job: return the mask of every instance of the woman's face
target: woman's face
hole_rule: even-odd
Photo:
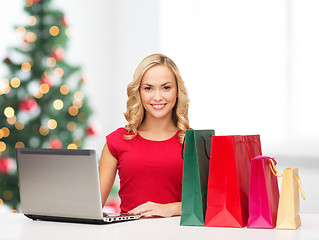
[[[147,70],[144,75],[141,82],[140,93],[141,98],[143,106],[146,112],[147,117],[159,118],[172,117],[172,111],[176,103],[177,95],[177,86],[174,73],[172,72],[170,68],[165,65],[156,65]]]

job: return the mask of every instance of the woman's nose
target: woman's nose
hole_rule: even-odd
[[[162,96],[160,90],[156,90],[155,93],[154,100],[158,101],[162,100]]]

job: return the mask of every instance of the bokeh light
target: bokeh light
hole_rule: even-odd
[[[44,75],[46,78],[50,78],[51,72],[52,74],[52,69],[48,69],[44,71]]]
[[[79,91],[78,91],[74,93],[74,99],[79,100],[81,100],[82,101],[84,97],[83,93]]]
[[[3,196],[5,199],[9,201],[10,200],[13,198],[13,193],[11,191],[7,190],[5,192],[4,190]]]
[[[24,127],[24,123],[21,121],[17,121],[15,124],[16,129],[18,130],[22,130]]]
[[[61,78],[64,74],[64,70],[61,68],[57,68],[54,70],[54,74],[55,73],[57,77]]]
[[[26,0],[25,3],[26,7],[31,7],[33,4],[33,0]]]
[[[4,78],[0,80],[0,95],[4,94],[8,94],[9,93],[11,89],[9,85],[9,80],[5,78]]]
[[[69,93],[69,87],[66,85],[62,85],[60,88],[60,90],[61,94],[66,95]]]
[[[4,114],[7,118],[10,118],[14,116],[15,112],[13,108],[11,107],[7,107],[6,109],[5,107]]]
[[[69,131],[74,131],[75,130],[77,126],[75,122],[71,121],[69,123],[68,121],[67,128]]]
[[[34,16],[30,16],[29,20],[29,24],[30,26],[34,26],[37,22],[37,18]]]
[[[52,26],[49,31],[52,36],[57,36],[58,35],[60,30],[59,29],[57,26]]]
[[[72,116],[76,116],[78,113],[78,108],[74,106],[71,106],[69,109],[69,114]]]
[[[39,129],[39,133],[44,136],[46,136],[49,132],[49,128],[46,126],[41,126]]]
[[[73,103],[73,105],[77,107],[77,108],[81,108],[83,103],[82,102],[81,100],[74,100]]]
[[[15,144],[15,148],[25,148],[25,144],[22,142],[20,141]]]
[[[58,99],[54,101],[53,104],[54,108],[57,110],[61,110],[62,109],[64,105],[62,100]]]
[[[6,127],[4,127],[0,130],[2,130],[4,135],[2,136],[4,137],[8,137],[10,134],[10,130]]]
[[[0,152],[4,152],[6,149],[6,144],[2,141],[0,141]]]
[[[22,64],[21,67],[22,71],[27,72],[29,72],[31,69],[31,64],[27,62],[26,62]]]
[[[45,94],[49,92],[50,88],[49,85],[44,83],[45,84],[41,84],[40,87],[40,89],[41,93]]]
[[[57,126],[57,121],[53,119],[50,119],[47,123],[48,128],[52,130],[56,128]]]
[[[13,117],[7,118],[7,122],[12,125],[14,125],[16,122],[16,118],[14,115]]]
[[[22,36],[26,33],[26,29],[23,27],[21,26],[17,28],[16,31],[20,36]]]
[[[16,78],[12,78],[10,82],[11,86],[14,88],[18,88],[20,85],[20,79],[15,77]]]
[[[68,149],[77,149],[77,148],[76,144],[72,143],[73,144],[69,144],[67,148]]]
[[[34,97],[38,99],[44,96],[43,95],[43,94],[40,90],[38,93],[34,94]]]
[[[56,64],[56,59],[52,57],[49,57],[47,60],[47,66],[50,67],[54,67]]]
[[[33,32],[27,32],[25,35],[25,40],[28,42],[32,43],[36,41],[37,39],[37,35]]]

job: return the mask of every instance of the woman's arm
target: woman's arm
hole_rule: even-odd
[[[114,158],[110,152],[106,143],[103,148],[99,166],[100,187],[101,189],[102,207],[104,206],[107,199],[114,183],[115,178],[117,169],[117,159]]]
[[[140,214],[144,216],[158,216],[165,217],[180,216],[181,214],[181,202],[170,203],[166,204],[160,204],[152,202],[147,202],[135,208],[128,213],[136,214]]]

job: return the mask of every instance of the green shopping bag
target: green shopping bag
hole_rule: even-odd
[[[211,139],[214,134],[214,130],[186,130],[184,142],[185,151],[184,154],[183,177],[182,194],[182,211],[180,225],[189,226],[204,226],[204,218],[206,210],[207,187],[209,167],[209,156],[211,145]]]

